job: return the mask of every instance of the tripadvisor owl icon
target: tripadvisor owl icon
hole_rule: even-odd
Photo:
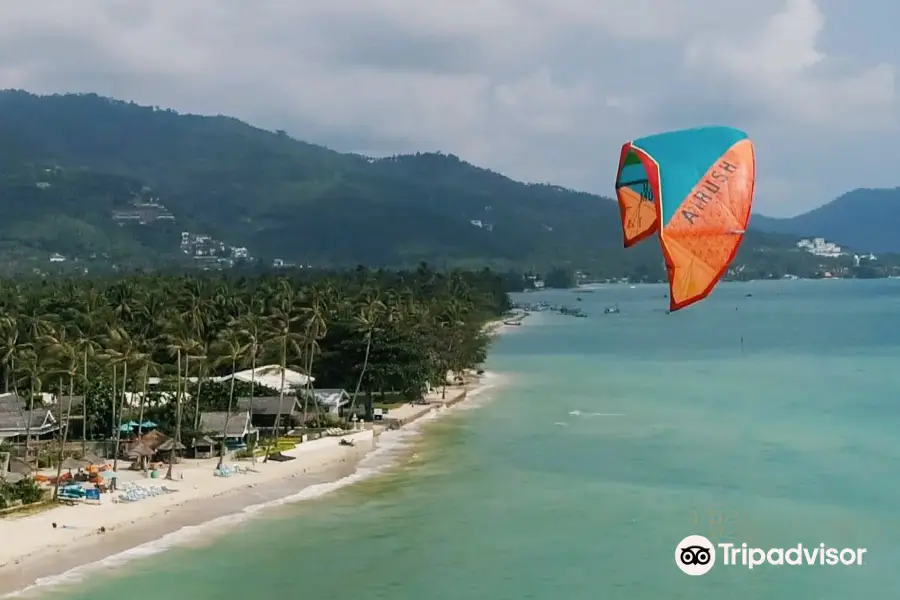
[[[697,535],[690,535],[679,542],[675,549],[675,562],[679,569],[687,575],[696,576],[704,575],[712,569],[716,562],[715,546],[710,540],[703,536]]]

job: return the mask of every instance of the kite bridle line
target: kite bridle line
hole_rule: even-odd
[[[652,192],[649,180],[647,179],[638,179],[625,182],[617,183],[615,189],[617,190],[623,187],[627,187],[640,185],[641,189],[640,196],[647,201],[653,201]]]

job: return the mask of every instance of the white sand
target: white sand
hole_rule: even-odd
[[[71,549],[75,543],[84,538],[98,535],[98,530],[103,526],[110,532],[148,521],[166,514],[172,509],[188,502],[213,498],[239,489],[266,485],[296,476],[328,469],[357,455],[361,449],[370,450],[374,445],[372,429],[345,435],[342,439],[353,440],[355,447],[339,445],[339,438],[331,437],[304,443],[284,453],[297,459],[285,462],[252,463],[248,461],[229,463],[256,469],[258,473],[221,477],[213,475],[218,459],[188,460],[175,466],[174,481],[146,478],[142,473],[124,470],[120,461],[120,489],[125,481],[133,481],[143,486],[166,486],[179,491],[128,503],[115,501],[120,493],[103,494],[100,505],[81,504],[73,506],[61,506],[20,517],[10,516],[0,520],[0,579],[4,576],[5,568],[35,554],[44,554],[63,547]],[[51,527],[55,521],[60,528]]]
[[[295,494],[315,484],[340,480],[354,472],[360,461],[376,447],[377,433],[371,429],[352,433],[343,437],[354,441],[354,447],[339,445],[339,438],[326,438],[302,444],[284,454],[297,457],[294,461],[268,463],[244,461],[225,463],[256,469],[257,473],[219,477],[212,475],[218,459],[188,460],[176,466],[173,480],[147,478],[141,473],[126,470],[121,461],[118,471],[121,489],[126,480],[144,486],[165,486],[179,491],[130,503],[114,502],[119,492],[102,495],[101,505],[61,506],[31,514],[0,518],[0,597],[30,586],[38,579],[62,573],[159,538],[184,526],[202,523],[223,515],[233,514],[250,505],[259,504],[261,496],[280,498]],[[466,392],[469,399],[501,382],[494,374],[486,373],[484,378],[470,375],[468,385],[447,386],[445,399],[439,389],[429,394],[424,405],[410,405],[392,410],[389,416],[411,421],[437,410]],[[60,525],[56,530],[52,526],[53,521]],[[104,526],[106,533],[97,533]]]

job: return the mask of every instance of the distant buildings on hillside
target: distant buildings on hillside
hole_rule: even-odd
[[[832,242],[828,242],[822,237],[810,239],[802,239],[796,243],[797,247],[817,256],[835,258],[845,254],[840,246]]]
[[[207,235],[182,231],[181,236],[181,242],[180,247],[183,253],[192,256],[195,261],[206,268],[215,266],[219,268],[229,268],[233,266],[235,260],[252,260],[247,247],[230,246]]]
[[[823,237],[808,239],[802,239],[796,243],[797,247],[810,253],[816,256],[831,258],[835,258],[851,254],[837,244],[826,241]],[[853,262],[855,267],[859,267],[862,262],[877,261],[876,255],[869,253],[867,254],[852,254]]]

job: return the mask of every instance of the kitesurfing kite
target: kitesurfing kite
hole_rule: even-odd
[[[737,252],[749,222],[755,181],[755,161],[753,145],[746,133],[729,127],[714,126],[667,132],[634,140],[623,145],[615,185],[620,208],[625,248],[632,246],[654,233],[658,235],[665,260],[670,290],[670,311],[674,312],[706,298],[726,272]]]

